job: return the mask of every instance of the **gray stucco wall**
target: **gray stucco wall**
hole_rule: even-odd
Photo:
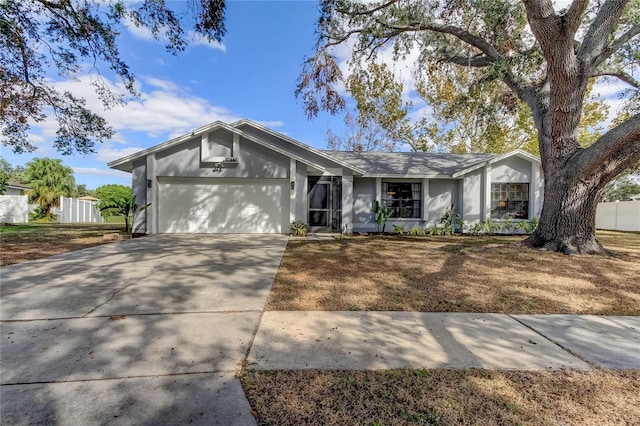
[[[167,177],[175,176],[190,177],[257,178],[288,178],[289,172],[289,159],[285,156],[268,149],[246,139],[240,137],[239,152],[233,156],[239,159],[239,164],[227,168],[223,168],[221,172],[213,172],[213,164],[200,162],[200,156],[201,138],[197,137],[184,143],[160,152],[156,153],[156,175]],[[209,133],[209,150],[215,150],[215,137],[222,137],[221,146],[228,147],[228,133]]]
[[[309,150],[294,144],[283,143],[281,138],[246,124],[238,127],[236,127],[240,130],[256,137],[269,142],[277,146],[281,146],[286,145],[287,149],[289,150],[300,158],[308,159],[310,162],[323,165],[325,167],[342,167],[341,165],[330,160],[322,156],[309,151]]]
[[[147,187],[146,164],[146,159],[142,159],[134,162],[132,172],[132,194],[136,197],[136,201],[139,206],[147,205]],[[146,218],[147,214],[146,210],[137,215],[135,222],[132,227],[133,233],[146,233]],[[155,179],[152,179],[152,184],[155,184]]]
[[[527,183],[531,182],[531,163],[521,158],[515,157],[511,157],[507,159],[493,164],[491,170],[491,181],[501,183],[511,182],[518,183]]]
[[[295,191],[295,215],[296,221],[308,222],[307,205],[307,188],[308,186],[307,169],[306,165],[300,162],[296,162]]]
[[[479,169],[465,176],[462,183],[462,200],[460,204],[458,204],[458,212],[461,214],[465,224],[474,224],[482,221],[482,210],[484,205],[483,176],[483,169]]]
[[[428,220],[426,225],[429,227],[437,224],[444,211],[454,204],[456,208],[459,208],[458,188],[459,182],[456,180],[434,179],[429,179],[429,199],[427,205],[427,216]]]
[[[376,191],[375,178],[359,178],[355,177],[353,187],[353,222],[354,230],[358,230],[360,224],[365,224],[376,223],[372,212],[373,203],[376,198]]]

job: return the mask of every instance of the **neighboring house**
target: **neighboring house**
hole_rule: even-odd
[[[372,208],[375,199],[389,206],[393,212],[386,229],[398,223],[408,229],[415,225],[429,227],[438,223],[444,211],[453,203],[467,225],[487,220],[528,219],[539,216],[542,204],[542,176],[539,158],[520,150],[504,154],[449,154],[321,151],[249,120],[241,120],[231,124],[215,121],[188,134],[109,163],[109,167],[132,173],[132,188],[139,205],[152,204],[137,217],[134,232],[161,233],[288,233],[291,221],[307,221],[315,232],[348,232],[377,230]]]
[[[12,180],[10,180],[6,186],[6,190],[5,191],[2,195],[23,195],[25,191],[31,190],[31,187],[21,184],[16,181]]]
[[[87,201],[96,202],[96,203],[100,201],[98,198],[92,196],[86,195],[84,196],[78,197],[77,199],[81,201]]]
[[[640,200],[640,194],[634,194],[636,195],[632,195],[628,198],[633,201]]]

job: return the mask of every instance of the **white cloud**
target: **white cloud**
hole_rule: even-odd
[[[131,174],[126,172],[110,169],[106,169],[83,167],[73,167],[74,173],[81,174],[93,175],[102,176],[116,177],[120,178],[129,179],[131,178]]]
[[[206,39],[206,38],[199,34],[194,31],[189,31],[186,39],[191,40],[191,46],[202,46],[210,48],[215,50],[219,50],[226,53],[226,47],[223,43],[215,41],[210,41]]]
[[[280,127],[284,126],[284,122],[278,120],[276,121],[258,121],[256,120],[257,123],[261,124],[261,125],[269,128]]]
[[[142,26],[138,26],[129,20],[125,20],[125,26],[131,35],[135,38],[146,41],[151,41],[155,40],[155,39],[151,31],[146,27]]]
[[[116,131],[132,131],[143,132],[152,137],[181,135],[204,124],[218,120],[230,122],[243,118],[220,106],[212,105],[205,99],[184,90],[170,80],[164,80],[153,77],[141,78],[142,82],[157,90],[144,91],[144,86],[139,89],[140,97],[129,100],[125,106],[116,106],[108,110],[103,110],[103,106],[94,89],[89,78],[85,76],[80,78],[76,81],[68,81],[56,83],[56,87],[60,90],[67,90],[87,100],[87,107],[103,116]],[[43,128],[43,133],[50,136],[55,134],[57,123],[51,119],[36,126]],[[106,79],[104,82],[111,91],[123,93],[121,88]]]
[[[106,148],[98,149],[96,155],[96,160],[106,163],[134,154],[144,149],[145,148],[133,147],[129,147],[127,148],[120,149]]]
[[[160,29],[157,39],[149,29],[149,28],[142,26],[138,26],[130,20],[125,20],[125,26],[129,32],[134,38],[145,41],[159,42],[165,45],[169,42],[164,32],[164,29]],[[192,46],[203,46],[226,53],[226,47],[223,43],[215,41],[210,41],[201,35],[192,30],[187,32],[185,39]]]

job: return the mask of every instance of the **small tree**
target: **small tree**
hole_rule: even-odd
[[[381,206],[379,202],[376,199],[373,206],[373,212],[376,216],[376,221],[378,228],[378,233],[384,233],[385,228],[387,222],[391,216],[391,211],[387,205]]]
[[[28,163],[24,175],[25,180],[31,188],[29,192],[31,202],[37,203],[44,211],[46,220],[50,220],[52,208],[58,206],[59,202],[61,196],[70,196],[73,192],[75,188],[75,180],[73,176],[73,170],[69,167],[63,165],[61,159],[35,158]]]
[[[125,231],[128,235],[130,233],[129,224],[129,219],[130,217],[132,226],[138,214],[144,210],[152,204],[150,203],[143,206],[138,206],[135,195],[130,195],[123,199],[118,200],[113,204],[105,205],[100,208],[101,211],[109,209],[116,210],[118,215],[123,215],[125,219]]]
[[[96,196],[100,201],[100,208],[104,217],[112,216],[118,214],[116,209],[107,208],[104,206],[115,205],[123,205],[127,199],[131,197],[132,191],[130,187],[128,186],[116,184],[108,184],[100,186],[96,190]]]
[[[0,170],[0,195],[4,194],[5,190],[6,191],[9,179],[9,177],[4,171]]]

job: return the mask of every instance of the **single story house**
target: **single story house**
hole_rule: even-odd
[[[5,192],[1,195],[24,195],[25,192],[31,190],[32,188],[26,185],[24,185],[14,180],[9,180],[9,181],[6,186]]]
[[[197,129],[190,133],[109,163],[109,167],[132,173],[132,189],[139,205],[152,204],[137,217],[133,232],[156,233],[288,233],[291,221],[307,222],[314,232],[346,232],[376,231],[377,227],[372,209],[375,199],[392,210],[387,227],[397,223],[407,229],[415,225],[427,228],[437,224],[444,212],[452,203],[467,224],[511,218],[524,220],[539,216],[542,204],[543,190],[540,160],[535,156],[520,150],[502,154],[469,154],[362,152],[325,151],[319,150],[249,120],[245,119],[229,124],[218,121]]]

